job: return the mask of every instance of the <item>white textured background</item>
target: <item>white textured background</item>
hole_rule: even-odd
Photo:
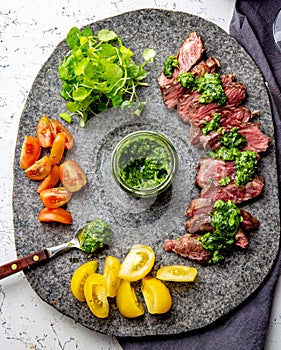
[[[100,1],[94,0],[26,0],[8,1],[0,0],[0,243],[0,264],[16,258],[12,217],[12,192],[13,160],[18,126],[22,110],[29,91],[38,72],[59,42],[64,39],[67,33],[72,26],[80,27],[95,21],[125,12],[142,8],[158,8],[185,12],[197,15],[215,23],[227,32],[233,11],[235,0],[156,0],[152,1],[146,0],[135,1],[131,0]],[[46,349],[50,350],[91,349],[120,349],[114,338],[97,334],[73,322],[42,301],[31,288],[21,272],[0,282],[0,350]],[[275,304],[270,326],[266,350],[277,350],[281,348],[281,304],[278,299],[280,286],[276,292]]]

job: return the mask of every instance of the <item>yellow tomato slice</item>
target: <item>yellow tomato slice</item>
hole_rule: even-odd
[[[132,247],[130,251],[127,255],[122,263],[120,268],[119,277],[125,280],[131,281],[135,281],[139,280],[148,274],[151,270],[154,264],[155,260],[155,254],[152,248],[145,245],[137,244]]]
[[[116,304],[119,311],[121,315],[127,318],[135,318],[140,316],[144,314],[145,311],[143,305],[138,301],[134,288],[132,287],[130,282],[126,280],[121,280],[121,283],[118,290],[116,298]]]
[[[109,313],[109,305],[106,293],[106,281],[103,275],[96,273],[94,273],[89,275],[89,276],[86,280],[84,287],[84,292],[87,304],[89,308],[94,315],[99,318],[104,318],[108,317]]]
[[[164,266],[157,271],[156,276],[158,279],[166,281],[185,282],[190,282],[194,281],[197,275],[197,269],[189,266],[179,265],[172,265],[170,266]]]
[[[90,274],[95,273],[97,269],[98,263],[96,260],[95,260],[85,263],[77,268],[73,274],[71,281],[71,291],[75,298],[82,302],[86,300],[85,298],[84,291],[84,285],[86,280]]]
[[[105,262],[103,274],[104,274],[106,280],[107,290],[107,296],[110,297],[115,297],[120,284],[121,280],[119,277],[120,265],[121,265],[119,261],[116,257],[111,256],[107,256]]]
[[[169,311],[172,305],[172,300],[169,289],[165,285],[165,284],[158,279],[153,277],[147,276],[142,279],[142,284],[141,288],[144,299],[149,313],[154,314],[160,314],[165,313]]]

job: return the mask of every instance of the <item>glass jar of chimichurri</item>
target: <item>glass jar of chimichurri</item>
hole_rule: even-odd
[[[175,177],[178,165],[178,160],[176,151],[173,145],[164,135],[152,131],[142,130],[127,134],[116,146],[113,151],[111,159],[111,169],[113,177],[123,190],[137,197],[150,197],[161,193],[170,187]]]

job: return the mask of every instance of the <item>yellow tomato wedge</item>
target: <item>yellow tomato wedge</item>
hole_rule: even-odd
[[[121,315],[127,318],[135,318],[140,316],[144,314],[145,311],[143,305],[138,301],[134,288],[132,287],[130,282],[126,280],[121,280],[121,283],[118,290],[116,298],[116,304],[119,311]]]
[[[107,288],[107,296],[110,297],[115,297],[120,284],[121,280],[119,277],[120,265],[121,265],[119,261],[116,257],[111,256],[107,256],[104,267],[103,275],[105,276]]]
[[[77,299],[81,302],[87,300],[85,299],[84,290],[84,285],[86,280],[90,274],[95,273],[97,269],[98,263],[96,260],[94,260],[86,263],[85,263],[77,268],[73,274],[71,281],[71,285],[70,285],[72,293],[76,299]]]
[[[185,282],[190,282],[194,281],[197,275],[197,269],[189,266],[179,265],[172,265],[170,266],[164,266],[158,270],[157,269],[156,278],[166,281]]]
[[[137,244],[132,246],[131,250],[129,252],[122,263],[120,268],[119,277],[122,279],[130,281],[135,281],[139,280],[148,274],[151,270],[154,264],[155,260],[155,254],[152,248],[145,245]]]
[[[94,315],[99,318],[104,318],[108,317],[109,313],[109,305],[106,293],[106,281],[103,275],[97,273],[93,273],[87,278],[84,287],[84,292],[87,304],[89,308]]]
[[[172,305],[172,300],[169,289],[165,285],[165,284],[158,279],[153,277],[147,276],[142,279],[142,284],[141,288],[145,303],[150,314],[160,314],[165,313],[169,311]]]

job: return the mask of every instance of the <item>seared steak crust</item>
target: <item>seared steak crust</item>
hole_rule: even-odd
[[[237,124],[236,126],[239,128],[238,133],[246,138],[247,143],[243,150],[250,150],[254,151],[258,153],[265,152],[267,149],[271,140],[268,136],[263,133],[260,128],[260,123],[253,123],[248,122],[248,123]],[[204,149],[209,150],[215,150],[221,147],[220,140],[223,133],[231,130],[233,126],[222,127],[223,131],[222,132],[214,131],[205,136],[203,135],[199,138],[202,145]]]
[[[210,258],[210,253],[202,247],[202,242],[197,239],[201,236],[186,234],[175,240],[171,240],[167,239],[164,243],[164,249],[168,252],[174,252],[182,256],[191,260],[196,261],[201,264],[207,264]]]
[[[220,199],[224,201],[230,200],[237,204],[241,203],[254,198],[258,196],[262,192],[264,185],[264,180],[261,176],[255,175],[252,181],[250,181],[244,185],[238,187],[234,181],[225,186],[219,186],[214,183],[209,184],[202,189],[200,193],[200,198],[210,198],[215,201]]]

